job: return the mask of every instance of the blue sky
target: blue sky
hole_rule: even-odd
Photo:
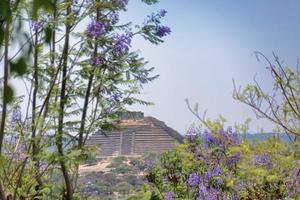
[[[148,66],[154,66],[157,74],[160,74],[160,78],[145,88],[142,98],[154,102],[154,107],[135,106],[129,109],[144,111],[146,115],[151,115],[162,120],[175,129],[182,133],[186,131],[190,124],[197,121],[188,110],[184,101],[187,97],[192,103],[199,103],[200,111],[208,110],[207,116],[213,118],[221,114],[228,120],[228,126],[238,122],[243,122],[248,116],[253,119],[250,131],[257,131],[261,128],[269,132],[272,128],[272,124],[264,120],[256,120],[252,111],[247,106],[233,100],[232,95],[233,88],[232,79],[234,78],[238,85],[244,85],[253,81],[253,76],[257,73],[257,79],[263,84],[266,89],[270,89],[271,81],[263,62],[258,62],[252,52],[258,50],[270,57],[273,50],[283,61],[286,65],[294,67],[300,55],[300,1],[278,0],[250,0],[246,1],[228,0],[162,0],[159,4],[148,6],[137,0],[130,0],[128,12],[122,16],[124,20],[142,22],[145,16],[160,9],[165,9],[169,12],[163,22],[172,28],[172,35],[166,38],[166,42],[159,46],[152,45],[140,38],[134,39],[133,48],[141,51],[142,55],[150,62]]]

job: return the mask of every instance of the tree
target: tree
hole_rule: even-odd
[[[249,106],[253,109],[256,114],[258,118],[265,118],[269,120],[280,127],[283,131],[287,133],[291,141],[295,141],[300,135],[300,126],[299,128],[300,120],[300,75],[299,66],[295,69],[283,66],[278,57],[273,53],[274,61],[267,58],[263,53],[259,52],[254,52],[258,60],[261,58],[266,61],[268,66],[267,68],[269,71],[273,81],[273,91],[264,91],[258,82],[254,77],[254,84],[249,84],[242,89],[237,89],[234,83],[234,90],[233,97],[237,100]]]
[[[3,199],[8,194],[12,194],[13,199],[24,197],[34,198],[44,196],[60,199],[73,199],[77,194],[78,165],[84,162],[94,150],[90,147],[86,147],[85,143],[89,135],[97,131],[104,132],[113,129],[120,113],[124,112],[126,105],[137,103],[150,104],[138,98],[143,85],[156,79],[158,75],[151,75],[153,69],[146,66],[147,62],[137,52],[132,50],[131,43],[134,37],[140,36],[154,44],[163,43],[163,37],[171,33],[170,28],[161,24],[161,20],[166,14],[165,9],[149,15],[141,25],[134,25],[130,22],[122,25],[119,19],[119,12],[125,11],[129,0],[50,0],[12,1],[1,1],[1,6],[0,58],[4,60],[4,75],[2,87],[3,94],[0,136],[0,148],[3,143],[1,162],[9,164],[1,164],[0,179],[0,190]],[[13,91],[8,82],[10,74],[10,79],[17,77],[23,81],[28,93],[24,96],[18,97],[13,95]],[[21,107],[27,103],[27,108],[24,117],[21,112]],[[148,4],[154,4],[158,0],[142,0]],[[14,43],[16,35],[20,38],[18,43]]]

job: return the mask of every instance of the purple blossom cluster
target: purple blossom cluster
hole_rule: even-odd
[[[215,165],[213,165],[204,173],[200,175],[199,174],[195,172],[190,174],[189,176],[188,183],[190,187],[198,187],[198,191],[199,195],[197,199],[201,199],[205,200],[207,199],[216,200],[220,194],[220,193],[217,188],[217,187],[222,185],[223,183],[224,185],[223,177],[224,173],[222,169]]]
[[[14,154],[13,152],[12,159],[14,162],[19,162],[24,160],[25,158],[25,153],[21,152],[15,152]]]
[[[164,200],[176,200],[176,194],[175,196],[174,192],[168,192],[164,194]]]
[[[128,4],[129,0],[114,0],[114,2],[117,6],[122,7],[124,7]]]
[[[114,38],[115,42],[115,44],[113,48],[114,55],[119,56],[121,56],[127,53],[128,52],[131,45],[132,36],[133,36],[132,32],[127,31],[125,34],[116,34]]]
[[[228,157],[227,161],[227,165],[231,168],[233,168],[235,165],[236,167],[236,165],[241,159],[241,155],[240,153],[236,153],[232,155],[233,156]]]
[[[171,32],[171,31],[170,27],[164,26],[158,26],[155,28],[155,32],[154,34],[159,37],[161,38],[170,34]]]
[[[220,129],[219,134],[226,142],[227,143],[231,145],[237,145],[239,143],[239,139],[238,138],[236,133],[235,135],[232,131],[232,128],[230,127],[225,131],[226,130],[221,130]]]
[[[110,96],[110,101],[113,102],[120,102],[123,97],[121,93],[115,93]]]
[[[212,166],[204,175],[206,179],[206,180],[210,181],[215,177],[219,177],[223,175],[223,170],[217,166]]]
[[[17,126],[15,125],[20,125],[22,122],[22,114],[20,109],[18,108],[17,108],[13,110],[10,117],[10,127],[13,128]]]
[[[211,187],[207,187],[203,185],[200,185],[199,188],[199,195],[197,199],[198,200],[217,200],[218,198],[219,192],[218,190]]]
[[[185,136],[185,138],[186,138],[188,142],[193,142],[197,140],[197,138],[198,140],[201,133],[201,128],[199,127],[192,126],[190,127],[189,128]]]
[[[111,23],[111,25],[116,24],[119,20],[119,14],[116,12],[112,12],[108,14],[108,17]]]
[[[161,25],[161,20],[167,13],[167,11],[165,10],[161,10],[156,13],[152,13],[151,15],[147,17],[145,24],[146,26],[152,24],[154,25],[154,30],[153,34],[158,37],[161,38],[170,34],[171,34],[171,28],[163,25]]]
[[[211,133],[205,130],[202,136],[202,137],[208,147],[217,147],[222,150],[225,151],[226,147],[229,145],[237,145],[239,142],[237,135],[233,133],[228,131],[221,130],[218,132]]]
[[[213,134],[207,131],[205,131],[204,130],[203,139],[208,147],[215,146],[219,146],[222,148],[220,149],[225,149],[225,147],[222,141],[219,137],[216,136],[218,135],[213,135]]]
[[[269,155],[264,154],[262,155],[254,155],[253,161],[255,166],[259,167],[260,166],[264,166],[269,170],[271,170],[273,168],[273,164]]]
[[[98,38],[102,36],[105,32],[105,27],[104,23],[100,22],[99,22],[94,21],[90,23],[87,28],[87,32],[90,37],[93,37],[97,39]]]
[[[155,167],[156,163],[152,161],[148,160],[146,160],[145,163],[145,167],[144,171],[148,171]]]
[[[98,57],[94,58],[91,58],[89,61],[90,65],[95,66],[102,64],[101,63],[101,59]]]
[[[166,10],[161,10],[156,13],[152,13],[151,15],[147,16],[147,19],[145,24],[148,24],[153,23],[157,25],[161,24],[161,18],[166,17],[164,16],[168,13],[167,12]]]
[[[287,186],[288,196],[291,197],[299,196],[300,198],[300,168],[294,168],[291,173],[290,176],[288,183],[287,181]]]
[[[40,21],[33,21],[31,25],[31,29],[35,32],[39,31],[39,28],[40,30],[42,26],[42,22]]]
[[[193,173],[191,174],[190,175],[188,181],[189,185],[192,187],[197,186],[200,182],[200,177],[197,173]]]

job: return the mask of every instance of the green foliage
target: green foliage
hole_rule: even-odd
[[[24,59],[25,58],[22,58],[18,59],[15,63],[11,62],[10,63],[10,71],[12,74],[16,74],[16,75],[20,76],[24,75],[27,71],[27,65]]]
[[[9,103],[13,101],[14,96],[14,92],[12,87],[8,84],[8,85],[4,87],[4,97],[3,102],[5,103]]]
[[[44,9],[42,10],[49,12],[53,10],[55,6],[54,3],[54,2],[58,2],[57,1],[47,0],[39,1],[41,0],[33,0],[32,13],[32,18],[36,20],[38,19],[38,14],[40,9]]]
[[[123,195],[127,195],[131,193],[131,189],[132,191],[133,189],[132,185],[126,182],[121,182],[116,185],[117,191],[118,192]]]
[[[6,20],[11,17],[11,7],[9,3],[9,1],[5,0],[1,0],[0,3],[0,18]],[[1,45],[1,41],[0,39],[0,43]]]
[[[127,200],[151,200],[155,198],[156,195],[157,197],[157,193],[155,193],[155,192],[149,185],[145,184],[144,184],[141,190],[142,191],[140,191],[126,199]]]
[[[179,199],[195,199],[199,197],[206,199],[211,198],[231,199],[235,198],[244,199],[281,199],[288,198],[295,199],[300,198],[300,194],[295,191],[300,183],[300,178],[299,174],[293,177],[293,173],[300,169],[299,162],[300,158],[300,154],[295,154],[294,145],[299,147],[297,142],[292,145],[282,141],[277,138],[269,138],[268,140],[251,143],[243,140],[237,143],[233,140],[236,136],[230,132],[227,132],[222,129],[217,132],[214,128],[211,133],[206,133],[199,137],[199,131],[193,135],[188,135],[185,144],[181,144],[177,148],[162,155],[160,162],[149,170],[147,174],[147,180],[154,185],[160,194],[167,195],[171,192]],[[211,122],[206,123],[213,127],[219,127],[221,121]],[[154,189],[148,189],[148,193]]]
[[[119,174],[125,174],[129,173],[132,169],[132,167],[126,164],[122,164],[118,166],[116,166],[113,170],[112,168],[112,172]]]
[[[128,165],[124,163],[127,161],[127,158],[123,156],[119,156],[121,157],[115,157],[107,167],[110,168],[116,168],[121,166]]]
[[[123,23],[118,17],[120,12],[126,12],[127,1],[110,1],[92,0],[87,3],[83,0],[77,1],[49,0],[16,0],[12,1],[0,0],[0,60],[5,64],[4,69],[11,73],[4,73],[3,82],[12,83],[13,79],[22,78],[23,88],[27,93],[24,97],[15,97],[12,85],[1,85],[1,94],[5,96],[1,106],[7,108],[6,117],[1,119],[5,126],[0,134],[1,142],[4,146],[0,156],[4,156],[5,164],[0,165],[0,187],[0,195],[15,194],[15,199],[32,198],[37,195],[51,199],[79,199],[83,196],[76,187],[77,183],[79,166],[85,163],[92,164],[97,161],[98,148],[85,145],[89,135],[99,131],[104,133],[115,130],[120,114],[126,111],[126,107],[137,103],[148,105],[152,103],[138,99],[144,85],[156,79],[159,75],[152,75],[154,68],[146,66],[147,62],[138,52],[131,48],[131,41],[138,35],[148,36],[142,31],[145,24],[137,25],[130,22]],[[126,158],[116,158],[111,166],[115,174],[125,174],[137,169],[132,166],[128,165]],[[155,45],[163,41],[160,35],[152,33],[158,28],[154,26],[148,30]],[[114,190],[110,183],[96,182],[107,194]],[[128,177],[130,183],[139,185],[139,181],[132,177]],[[145,4],[154,4],[158,0],[145,0]],[[95,32],[100,26],[106,27],[99,32]],[[127,186],[123,184],[123,192]]]
[[[261,86],[257,80],[252,84],[247,84],[243,89],[239,89],[235,86],[233,97],[237,100],[253,108],[258,118],[264,118],[270,121],[276,125],[279,132],[286,132],[289,136],[291,141],[297,139],[300,135],[300,128],[295,124],[299,124],[300,114],[300,108],[299,104],[300,92],[298,89],[300,84],[299,80],[300,78],[300,74],[298,69],[285,66],[273,52],[274,61],[267,58],[263,53],[259,52],[254,52],[258,60],[262,59],[262,61],[266,62],[268,66],[266,68],[269,72],[271,79],[273,82],[272,86],[273,88],[271,93],[268,91],[264,91]]]

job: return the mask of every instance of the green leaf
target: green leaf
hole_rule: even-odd
[[[9,1],[7,0],[0,0],[0,19],[2,19],[7,20],[11,15],[11,9],[9,3]]]
[[[0,28],[0,45],[2,45],[2,43],[4,39],[4,31]],[[0,22],[1,23],[1,22]],[[0,25],[1,25],[1,24]]]
[[[17,10],[18,6],[19,6],[20,0],[16,0],[14,3],[14,7],[13,10]]]
[[[48,27],[45,28],[45,41],[48,45],[51,41],[52,37],[52,32],[53,32],[52,28],[48,26]]]
[[[14,96],[14,92],[11,86],[9,85],[8,85],[4,87],[4,100],[3,98],[4,103],[8,103],[12,102]]]
[[[44,9],[47,11],[51,11],[53,8],[53,4],[51,0],[34,0],[33,2],[33,6],[32,15],[33,19],[37,19],[38,17],[38,10],[43,8]]]
[[[24,59],[25,58],[20,58],[16,63],[10,62],[10,72],[13,73],[18,74],[16,75],[21,76],[27,72],[27,65]]]

